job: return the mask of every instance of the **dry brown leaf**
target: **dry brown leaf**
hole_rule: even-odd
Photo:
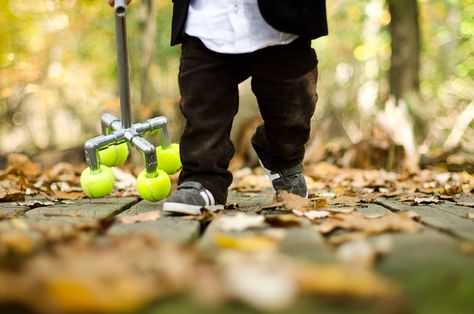
[[[323,198],[319,199],[317,199],[313,201],[314,203],[314,208],[319,209],[323,208],[327,208],[329,206],[328,203],[327,199]]]
[[[331,198],[328,202],[329,205],[342,205],[351,207],[355,207],[360,201],[361,203],[361,199],[360,197],[352,196],[337,196],[336,198],[332,199]]]
[[[255,192],[260,192],[264,189],[272,187],[271,186],[271,184],[266,175],[249,175],[242,177],[240,181],[236,184],[231,186],[230,188],[231,190],[235,190],[242,193]]]
[[[79,213],[62,214],[54,213],[43,213],[43,216],[46,217],[71,217],[75,218],[76,217],[81,217],[83,216]]]
[[[156,210],[152,211],[149,211],[132,215],[118,216],[118,220],[124,224],[131,224],[139,222],[151,221],[158,220],[160,217],[160,211]]]
[[[452,182],[449,182],[445,184],[443,188],[443,193],[441,194],[452,196],[463,192],[462,186],[461,184],[457,184]]]
[[[16,203],[21,206],[27,207],[31,209],[39,207],[42,207],[51,206],[55,204],[54,202],[47,200],[28,200],[30,201],[20,202]]]
[[[339,245],[343,243],[348,242],[354,241],[368,237],[366,236],[368,235],[363,232],[358,231],[356,232],[347,232],[340,234],[332,236],[328,240],[330,244],[335,245]]]
[[[379,218],[371,219],[366,219],[363,215],[356,213],[349,215],[337,215],[336,218],[322,224],[318,229],[321,233],[326,234],[338,229],[355,230],[364,232],[367,234],[376,234],[388,232],[406,232],[410,233],[418,231],[418,228],[416,224],[412,219],[409,213],[401,212],[401,213],[385,215]]]
[[[210,211],[205,208],[202,208],[201,210],[201,214],[199,215],[190,215],[180,216],[180,219],[193,220],[201,222],[206,222],[214,219],[219,216],[218,215],[217,213],[213,212]]]
[[[53,252],[45,252],[28,259],[22,267],[23,272],[0,270],[0,301],[20,304],[40,313],[136,313],[153,300],[176,293],[189,283],[194,267],[194,258],[191,252],[168,246],[160,246],[151,236],[147,238],[128,235],[116,240],[109,238],[106,244],[92,246],[81,243],[72,243],[55,247]]]
[[[85,192],[77,192],[79,191],[70,192],[57,191],[54,195],[56,199],[63,200],[76,200],[81,199],[86,197],[87,196],[83,193]]]
[[[270,210],[279,208],[283,206],[284,206],[284,202],[277,202],[268,205],[264,205],[260,207],[258,211],[260,212],[266,210]]]
[[[414,198],[414,202],[416,205],[427,204],[438,204],[444,202],[440,200],[435,196],[430,196],[432,197],[416,197]]]
[[[461,206],[470,207],[474,207],[474,202],[467,202],[457,201],[456,204]]]
[[[32,236],[28,234],[25,230],[17,229],[11,229],[5,231],[1,233],[0,240],[0,256],[3,255],[26,256],[32,253],[35,249],[35,244]]]
[[[30,178],[35,178],[41,174],[41,170],[38,165],[34,164],[26,155],[18,154],[10,154],[7,158],[7,169],[11,169],[9,172],[20,176],[24,176]]]
[[[334,177],[340,170],[340,169],[333,165],[329,163],[325,162],[321,162],[314,165],[307,167],[305,173],[309,176],[317,180],[320,179],[329,179]]]
[[[296,210],[293,210],[293,213],[298,216],[302,216],[307,218],[313,221],[313,220],[326,218],[330,217],[330,213],[328,211],[324,210],[313,210],[304,212]]]
[[[282,190],[277,193],[276,198],[277,202],[283,202],[283,206],[286,210],[293,211],[291,210],[307,211],[313,209],[314,209],[313,203],[310,200],[295,194],[287,192],[288,191]]]
[[[297,216],[286,214],[288,215],[279,215],[265,216],[265,222],[273,227],[297,227],[302,225],[304,221],[300,218],[296,217]]]
[[[357,210],[353,207],[334,207],[332,208],[328,208],[325,210],[332,213],[349,214],[350,214]]]
[[[243,213],[239,213],[235,215],[231,215],[221,216],[216,219],[214,223],[221,231],[242,231],[250,228],[263,227],[265,222],[265,217],[262,215],[250,215]]]
[[[0,202],[13,202],[24,201],[25,199],[25,191],[14,188],[7,187],[5,188],[1,186],[0,187]]]

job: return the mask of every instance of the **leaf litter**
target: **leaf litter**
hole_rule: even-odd
[[[194,294],[199,298],[205,292],[211,305],[237,300],[257,309],[265,311],[288,309],[302,295],[347,299],[346,297],[391,299],[399,294],[399,286],[375,273],[373,266],[380,257],[389,253],[391,248],[391,238],[385,234],[395,232],[418,232],[417,215],[409,211],[392,214],[365,215],[356,211],[358,207],[382,197],[388,198],[416,195],[420,204],[431,203],[471,192],[474,185],[472,176],[465,174],[438,175],[430,170],[408,176],[373,170],[342,169],[322,163],[307,171],[315,190],[310,191],[311,198],[307,199],[287,193],[278,193],[274,204],[260,207],[261,212],[271,209],[282,209],[285,213],[276,215],[237,215],[231,216],[204,211],[202,215],[180,217],[204,222],[223,219],[223,223],[211,240],[221,249],[211,260],[190,246],[180,246],[159,242],[154,236],[143,234],[137,235],[96,237],[104,234],[114,221],[108,218],[49,228],[31,225],[15,218],[0,222],[0,259],[13,252],[22,258],[15,268],[0,267],[0,301],[22,304],[40,313],[59,312],[67,313],[88,312],[107,313],[136,312],[153,302],[175,295]],[[18,190],[25,196],[37,193],[50,196],[54,200],[63,193],[79,193],[78,168],[63,163],[45,173],[22,157],[15,157],[0,175],[3,189]],[[279,254],[279,246],[288,229],[310,223],[334,245],[339,263],[328,265],[305,262]],[[247,172],[234,183],[234,190],[246,192],[258,192],[271,187],[264,175]],[[152,212],[115,218],[121,223],[127,224],[159,219],[159,212]],[[0,188],[0,200],[17,198],[14,193],[4,192]],[[132,184],[129,176],[125,175],[123,190]],[[35,206],[39,204],[25,202],[23,206]],[[462,251],[471,251],[465,243]],[[19,165],[25,165],[25,170],[18,169]],[[417,203],[413,196],[409,202]],[[369,235],[380,235],[372,239]]]

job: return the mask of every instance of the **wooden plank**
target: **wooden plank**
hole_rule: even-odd
[[[474,208],[463,206],[456,205],[455,203],[447,202],[442,203],[444,204],[429,205],[429,207],[431,207],[437,210],[439,210],[447,212],[453,214],[462,218],[467,218],[467,214],[474,213]]]
[[[198,221],[180,218],[179,216],[172,216],[165,212],[161,212],[159,220],[151,221],[147,221],[130,224],[116,223],[108,230],[107,234],[110,235],[137,233],[146,233],[151,234],[163,241],[172,242],[182,244],[193,242],[199,238],[201,230],[201,225]],[[149,211],[161,210],[162,203],[153,203],[146,201],[142,201],[119,214],[118,217],[131,216]]]
[[[453,238],[434,230],[425,227],[422,233],[410,234],[392,234],[393,246],[390,252],[385,256],[377,267],[377,271],[399,283],[405,296],[407,297],[413,313],[471,313],[474,305],[473,297],[474,293],[474,274],[471,270],[474,263],[474,256],[461,253],[458,248],[458,242]]]
[[[210,224],[199,241],[198,248],[202,251],[210,255],[215,255],[222,249],[216,244],[215,239],[220,235],[228,236],[235,239],[244,238],[253,238],[261,236],[267,236],[273,232],[282,235],[281,239],[274,240],[276,249],[279,253],[317,262],[326,263],[336,261],[332,251],[318,231],[308,221],[299,227],[279,228],[264,227],[256,230],[232,231],[223,231],[218,227],[218,223],[214,219]]]
[[[26,257],[31,254],[40,250],[46,245],[75,237],[83,227],[87,230],[95,232],[101,232],[108,227],[108,224],[95,224],[91,222],[101,219],[107,219],[124,210],[139,200],[136,198],[102,198],[104,199],[82,200],[68,204],[63,204],[47,207],[40,207],[32,209],[26,212],[22,216],[15,219],[7,219],[0,222],[2,233],[12,234],[23,241],[29,241],[30,247],[27,253],[20,255]]]
[[[0,219],[7,219],[12,218],[23,215],[27,211],[31,210],[31,208],[27,206],[22,205],[18,204],[28,202],[32,203],[36,201],[40,204],[42,202],[47,202],[52,203],[47,198],[41,195],[36,195],[34,196],[26,196],[25,201],[17,202],[0,202]],[[41,204],[36,207],[42,207]]]
[[[234,191],[229,191],[228,199],[227,204],[229,205],[234,204],[238,204],[237,210],[245,212],[255,212],[262,206],[271,204],[274,197],[272,190],[268,189],[258,193],[241,193]]]
[[[391,214],[392,212],[386,208],[378,204],[370,203],[366,205],[368,206],[357,206],[356,208],[357,212],[361,213],[365,215],[374,215]]]
[[[130,206],[138,202],[137,198],[130,197],[124,198],[111,198],[89,199],[80,200],[76,202],[68,204],[62,204],[49,207],[39,207],[26,212],[24,217],[27,221],[29,223],[40,225],[50,225],[82,222],[100,219],[115,215],[126,209]]]
[[[279,251],[284,254],[319,263],[331,263],[336,261],[336,259],[333,251],[326,242],[321,234],[312,226],[302,226],[304,227],[290,228],[286,229],[286,235],[280,243],[279,246]]]
[[[30,209],[27,207],[18,205],[16,202],[9,202],[7,203],[0,203],[0,220],[12,218],[23,214]]]
[[[381,205],[393,211],[406,211],[410,210],[416,212],[420,217],[422,223],[429,226],[443,231],[460,238],[468,240],[474,240],[474,222],[460,217],[454,214],[445,211],[439,210],[429,206],[420,205],[416,206],[411,206],[389,199],[378,199],[377,204]]]

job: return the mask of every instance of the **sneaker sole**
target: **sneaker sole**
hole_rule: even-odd
[[[201,209],[204,208],[212,212],[219,210],[223,210],[224,209],[224,205],[212,205],[202,206],[192,205],[180,203],[171,202],[167,202],[163,204],[163,206],[162,210],[168,212],[176,213],[180,213],[194,215],[198,215],[202,214],[202,213]]]

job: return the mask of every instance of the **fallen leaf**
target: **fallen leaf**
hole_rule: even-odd
[[[293,213],[298,216],[303,216],[313,221],[313,220],[325,218],[330,217],[330,213],[328,211],[324,210],[313,210],[304,212],[297,210],[293,210]]]
[[[284,268],[261,263],[253,263],[248,262],[244,263],[235,263],[225,268],[225,285],[227,288],[227,292],[235,298],[240,300],[260,310],[272,312],[288,308],[294,301],[297,295],[297,288],[291,274]]]
[[[266,210],[270,210],[279,208],[283,206],[284,206],[284,202],[278,202],[267,205],[261,205],[258,211],[259,212]]]
[[[21,202],[17,202],[18,205],[30,208],[31,209],[39,207],[45,207],[54,205],[55,203],[51,201],[39,200],[28,200],[30,201]]]
[[[115,183],[114,185],[117,190],[121,190],[134,189],[136,188],[136,178],[132,174],[117,167],[112,167],[111,169],[114,175],[115,179]]]
[[[313,201],[313,207],[317,209],[326,208],[329,206],[328,203],[327,199],[323,198],[319,199],[317,199]]]
[[[462,185],[458,184],[447,184],[444,186],[443,193],[443,194],[451,196],[454,195],[458,194],[463,192]]]
[[[271,238],[263,236],[231,236],[220,233],[215,234],[213,238],[214,242],[218,247],[228,249],[233,249],[252,252],[271,251],[275,251],[277,247],[277,241]]]
[[[336,198],[332,199],[331,198],[328,202],[329,205],[343,205],[351,207],[355,207],[360,201],[361,203],[361,199],[360,197],[352,196],[337,196]]]
[[[205,208],[202,208],[201,210],[201,214],[199,215],[188,215],[180,216],[179,215],[180,219],[193,220],[201,222],[207,222],[212,220],[219,216],[218,215],[218,214],[214,212],[210,211]]]
[[[304,221],[300,218],[296,217],[297,216],[286,214],[288,215],[279,215],[265,216],[265,222],[270,225],[274,227],[284,227],[282,228],[291,227],[297,227],[302,225]]]
[[[332,208],[326,208],[326,211],[333,213],[350,214],[357,210],[353,207],[334,207]]]
[[[461,206],[470,207],[474,207],[474,202],[467,202],[457,201],[456,204]]]
[[[0,202],[11,202],[24,201],[25,197],[25,191],[14,188],[8,188],[10,187],[5,188],[1,186],[0,187]]]
[[[378,237],[377,237],[371,242],[364,238],[359,238],[352,241],[342,243],[336,250],[336,257],[342,262],[351,267],[366,269],[373,268],[377,259],[381,256],[389,253],[393,246],[393,239],[389,236],[383,235]]]
[[[366,236],[368,235],[363,232],[358,231],[356,232],[347,232],[329,237],[328,241],[329,241],[330,244],[335,245],[339,245],[343,243],[348,242],[354,241],[368,237]]]
[[[440,200],[435,196],[430,196],[432,197],[416,197],[414,198],[414,202],[416,205],[425,204],[438,204],[444,202]]]
[[[361,270],[355,271],[349,267],[335,266],[311,265],[298,265],[296,270],[295,279],[301,292],[307,294],[326,295],[330,296],[343,295],[357,297],[361,298],[384,297],[390,298],[398,294],[398,287],[392,282],[379,276],[373,272],[368,270]]]
[[[118,220],[124,224],[131,224],[139,222],[151,221],[158,220],[160,217],[160,213],[157,209],[153,211],[148,211],[141,213],[136,214],[134,215],[130,215],[118,216]]]
[[[85,198],[86,195],[82,192],[74,191],[76,192],[70,192],[58,191],[54,193],[55,198],[56,198],[60,200],[76,200],[80,199]]]
[[[10,172],[20,176],[24,176],[30,178],[35,178],[41,174],[41,169],[29,159],[26,155],[20,154],[9,154],[7,158],[7,168],[10,168]]]
[[[269,188],[271,188],[271,184],[266,175],[247,175],[243,177],[242,177],[238,183],[237,184],[233,184],[230,188],[231,190],[235,190],[242,193],[255,192],[260,192],[264,189]]]
[[[356,240],[344,243],[339,246],[336,251],[336,258],[340,261],[352,267],[364,269],[368,269],[373,267],[377,256],[377,252],[372,246],[365,238]]]
[[[83,216],[79,213],[64,214],[50,213],[43,213],[43,216],[46,217],[81,217]]]
[[[349,215],[338,215],[330,221],[324,223],[317,228],[321,233],[326,234],[331,232],[337,229],[354,230],[365,232],[367,234],[377,234],[387,232],[405,232],[412,233],[418,231],[418,227],[411,217],[409,213],[401,212],[402,213],[384,215],[378,218],[367,219],[363,215],[356,213]]]
[[[276,198],[277,202],[283,202],[283,206],[286,210],[293,211],[291,210],[307,211],[313,209],[314,209],[313,203],[310,200],[295,194],[287,192],[288,191],[282,190],[277,193]]]
[[[224,205],[224,209],[227,210],[238,210],[240,208],[240,204],[236,203],[228,203]]]
[[[19,229],[11,229],[6,231],[2,232],[0,239],[0,256],[3,255],[26,256],[32,253],[35,248],[35,244],[32,236],[27,233],[23,230]]]
[[[265,218],[263,215],[250,215],[243,213],[239,213],[235,215],[231,215],[221,216],[215,220],[216,226],[222,231],[240,231],[252,228],[260,227],[264,226]]]

